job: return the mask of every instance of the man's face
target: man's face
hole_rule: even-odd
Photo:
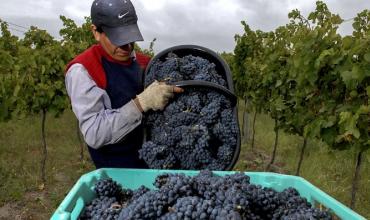
[[[96,32],[96,28],[93,24],[92,28],[95,39],[99,42],[107,53],[114,59],[118,61],[125,61],[129,60],[131,52],[133,51],[133,47],[134,45],[133,43],[124,45],[122,46],[117,46],[111,43],[111,42],[107,36],[104,32],[100,33],[97,30]]]

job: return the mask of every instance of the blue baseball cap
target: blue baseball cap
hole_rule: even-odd
[[[138,20],[134,6],[130,0],[96,0],[92,3],[91,10],[91,15],[92,23],[96,26],[102,29],[112,43],[117,46],[121,46],[138,41],[142,41],[144,40],[137,24],[137,20]]]

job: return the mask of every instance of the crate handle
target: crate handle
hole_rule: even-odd
[[[79,197],[76,201],[75,205],[71,213],[71,219],[78,219],[85,205],[85,203],[82,197]]]

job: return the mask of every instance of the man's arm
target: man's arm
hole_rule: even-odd
[[[96,148],[109,144],[113,144],[118,142],[141,123],[142,117],[142,113],[136,105],[134,101],[132,100],[120,108],[116,109],[111,109],[111,105],[109,97],[105,90],[99,88],[91,78],[84,66],[80,64],[74,64],[69,69],[66,75],[65,82],[67,91],[71,101],[72,109],[76,116],[79,122],[79,126],[86,142],[91,147]]]

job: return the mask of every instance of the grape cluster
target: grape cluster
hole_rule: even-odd
[[[163,111],[153,111],[149,112],[145,120],[146,132],[146,140],[139,152],[140,158],[144,160],[150,168],[161,169],[194,169],[199,170],[203,169],[220,170],[224,170],[232,161],[237,145],[237,141],[238,127],[236,118],[233,112],[233,107],[227,97],[220,93],[211,89],[203,88],[186,88],[184,93],[178,94],[173,98]],[[147,86],[155,80],[162,81],[169,83],[186,80],[202,80],[216,83],[227,88],[227,82],[217,72],[214,64],[203,58],[190,55],[185,56],[181,58],[170,52],[165,61],[157,60],[153,62],[145,79],[145,85]]]
[[[104,196],[109,197],[115,197],[119,195],[122,189],[122,187],[110,178],[109,178],[97,182],[94,189],[95,193],[100,197]]]
[[[135,190],[123,189],[120,194],[127,195],[119,200],[115,197],[100,196],[87,205],[80,219],[115,219],[126,220],[145,219],[178,220],[182,219],[239,220],[249,219],[262,220],[268,219],[279,220],[331,220],[332,216],[329,212],[318,209],[312,206],[305,198],[301,197],[296,189],[292,188],[288,188],[279,193],[271,188],[263,187],[259,185],[251,184],[248,176],[243,173],[237,173],[221,177],[210,171],[204,170],[197,175],[192,177],[180,173],[174,174],[164,174],[157,176],[154,183],[155,189],[151,190],[143,186]]]
[[[81,220],[87,220],[94,219],[92,220],[103,219],[118,219],[119,214],[121,209],[121,207],[117,202],[117,200],[113,197],[100,196],[92,200],[92,202],[87,205],[84,210],[80,217]]]
[[[149,71],[145,79],[145,85],[149,85],[151,83],[155,80],[168,82],[168,83],[186,80],[202,80],[211,82],[227,87],[227,83],[223,77],[217,73],[215,64],[210,62],[206,59],[192,55],[188,55],[180,58],[175,53],[169,53],[167,56],[165,61],[156,60],[152,63]]]

